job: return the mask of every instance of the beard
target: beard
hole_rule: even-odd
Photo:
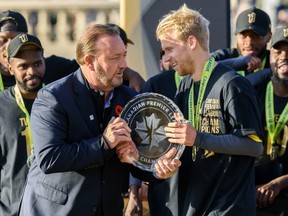
[[[111,86],[109,87],[115,88],[121,86],[123,82],[123,77],[121,80],[117,79],[118,80],[114,79],[113,80],[113,75],[111,78],[107,78],[107,76],[106,76],[103,68],[98,62],[97,66],[96,71],[97,69],[97,79],[106,86]]]
[[[263,60],[266,54],[266,47],[262,48],[264,49],[259,50],[259,52],[256,57],[257,57]],[[239,47],[238,45],[237,48],[237,49],[239,56],[242,56],[242,51]],[[266,61],[270,59],[268,57],[268,59]]]
[[[273,72],[271,79],[274,84],[276,84],[280,85],[284,87],[288,87],[288,76],[286,76],[286,79],[281,79],[278,74],[278,73]]]
[[[37,92],[42,88],[43,82],[43,78],[38,76],[36,77],[40,80],[40,84],[36,86],[30,87],[27,85],[27,82],[28,80],[24,78],[23,81],[24,82],[22,82],[18,80],[16,80],[16,81],[20,87],[26,91],[26,92],[31,93]]]
[[[284,87],[288,87],[288,74],[284,75],[284,77],[282,78],[279,77],[278,68],[279,63],[271,63],[270,65],[272,73],[271,80],[274,84],[277,84]]]
[[[1,64],[0,65],[0,70],[3,75],[8,76],[12,76],[9,71],[7,67],[6,67]]]

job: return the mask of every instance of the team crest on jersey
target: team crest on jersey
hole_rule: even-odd
[[[256,15],[253,11],[252,13],[248,14],[248,23],[252,24],[253,23],[256,21]]]

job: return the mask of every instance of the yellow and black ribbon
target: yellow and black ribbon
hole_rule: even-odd
[[[17,85],[16,84],[14,89],[15,93],[15,97],[17,104],[19,107],[23,112],[25,114],[26,128],[25,130],[21,132],[21,136],[22,135],[26,137],[26,141],[27,157],[28,157],[31,155],[33,148],[32,138],[31,133],[30,120],[30,116],[25,106],[24,101],[22,97],[21,93]]]
[[[200,117],[199,115],[204,96],[205,91],[211,75],[213,68],[214,68],[215,60],[212,56],[208,61],[206,61],[203,71],[200,82],[199,92],[196,106],[195,108],[194,97],[194,82],[193,80],[191,88],[190,90],[188,104],[188,118],[191,123],[195,128],[198,131],[200,127],[199,122]],[[192,160],[194,161],[196,160],[197,148],[198,147],[194,146],[192,148]]]
[[[287,143],[284,143],[285,146],[281,146],[280,152],[278,146],[276,146],[276,140],[279,136],[282,129],[283,130],[286,123],[287,123],[288,119],[288,102],[286,105],[281,114],[277,123],[276,125],[275,122],[274,109],[273,88],[271,80],[267,85],[266,89],[265,102],[265,112],[266,122],[268,134],[270,141],[270,143],[268,139],[267,144],[267,153],[273,161],[277,156],[281,156],[283,155],[286,148]]]
[[[1,73],[0,74],[0,93],[4,91],[4,85]]]

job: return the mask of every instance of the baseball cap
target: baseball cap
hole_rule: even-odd
[[[28,29],[27,24],[25,18],[19,13],[14,11],[6,10],[8,11],[4,11],[0,12],[0,31],[16,31],[26,33],[28,32]],[[3,27],[3,24],[7,21],[13,21],[11,22],[15,24],[15,26]]]
[[[134,45],[134,42],[128,38],[126,32],[119,26],[115,24],[109,23],[107,25],[114,28],[118,28],[117,29],[119,32],[121,38],[125,44],[125,46],[128,42],[129,43]]]
[[[272,48],[276,43],[280,42],[284,41],[282,42],[287,42],[288,44],[288,26],[285,26],[275,29],[274,33],[272,34],[271,43]]]
[[[271,31],[271,21],[267,13],[266,13],[262,10],[255,7],[247,9],[241,12],[237,18],[235,35],[245,30],[251,30],[255,31],[258,35],[264,36]]]
[[[19,34],[10,41],[7,48],[7,55],[8,61],[11,57],[15,57],[23,47],[28,46],[28,45],[36,49],[39,49],[43,51],[43,48],[39,39],[35,36],[28,34],[20,33],[22,34]]]

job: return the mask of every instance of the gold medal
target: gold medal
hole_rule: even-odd
[[[270,158],[271,160],[275,160],[276,158],[275,148],[276,147],[272,146],[270,152]]]

